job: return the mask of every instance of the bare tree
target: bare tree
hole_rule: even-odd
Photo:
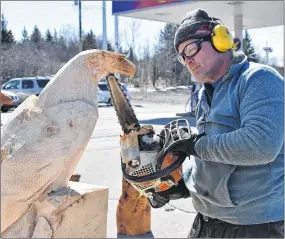
[[[135,40],[137,37],[138,39],[140,34],[139,29],[141,25],[138,21],[139,20],[132,20],[129,25],[130,32],[131,36],[131,45],[134,50],[135,48]]]

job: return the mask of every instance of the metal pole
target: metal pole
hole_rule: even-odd
[[[82,40],[82,9],[81,0],[79,0],[78,7],[79,5],[79,51],[80,53],[83,49]]]
[[[115,31],[114,34],[115,38],[115,42],[114,47],[116,52],[120,51],[119,50],[119,26],[118,17],[116,14],[114,17],[114,27]]]
[[[119,28],[118,30],[119,26],[118,17],[116,14],[114,17],[114,32],[115,30],[114,35],[115,39],[114,48],[115,52],[119,52]],[[115,74],[115,76],[116,76],[119,81],[120,79],[120,74]]]
[[[104,46],[102,46],[103,50],[107,50],[107,36],[106,21],[106,1],[104,0],[102,2],[102,14],[103,30],[103,41],[102,45]]]
[[[236,1],[233,2],[234,12],[234,37],[235,37],[239,38],[241,43],[240,50],[240,51],[244,51],[243,46],[243,15],[242,2]]]
[[[240,49],[240,51],[243,51],[243,16],[241,15],[235,15],[234,18],[234,36],[240,39],[241,44]]]
[[[266,55],[265,64],[268,64],[269,62],[269,53],[271,53],[273,51],[271,47],[268,46],[268,41],[266,41],[266,47],[262,48],[265,50]]]
[[[2,85],[2,62],[3,64],[2,59],[2,54],[0,54],[0,85]],[[0,22],[1,20],[0,29],[0,51],[2,50],[1,48],[2,32],[2,14],[1,14],[0,15]],[[0,13],[1,13],[1,2],[0,3]],[[1,118],[0,116],[0,120],[1,122]]]

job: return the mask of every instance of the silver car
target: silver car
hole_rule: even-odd
[[[98,88],[97,97],[98,103],[105,103],[109,105],[112,105],[112,101],[111,99],[110,92],[109,90],[106,82],[99,82],[98,84]]]
[[[103,81],[102,81],[98,83],[98,98],[97,96],[98,103],[106,103],[108,105],[112,106],[113,104],[112,100],[111,99],[110,92],[108,88],[107,83]],[[130,101],[131,95],[130,97],[130,92],[127,87],[125,83],[120,83],[122,87],[123,92],[126,94],[127,99],[129,99]]]
[[[20,93],[28,95],[30,95],[34,94],[38,96],[43,89],[48,83],[50,80],[50,78],[44,77],[26,77],[24,78],[14,78],[2,85],[2,89],[5,90],[16,93],[16,94]]]
[[[131,98],[131,95],[129,90],[126,84],[125,83],[121,83],[122,88],[124,93],[125,93],[128,100],[132,99]]]

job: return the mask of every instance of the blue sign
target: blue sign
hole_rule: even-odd
[[[112,1],[112,14],[119,14],[124,12],[135,11],[143,9],[152,7],[156,7],[170,4],[182,2],[187,0],[145,0],[141,1]]]

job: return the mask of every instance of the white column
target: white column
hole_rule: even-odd
[[[116,14],[114,17],[114,39],[115,37],[114,48],[117,53],[119,50],[119,24],[118,17]]]
[[[239,38],[241,42],[241,45],[240,50],[243,51],[243,16],[241,15],[235,15],[234,18],[234,36],[235,38]]]
[[[117,15],[115,15],[114,18],[114,39],[115,37],[114,44],[114,48],[115,52],[118,52],[119,50],[119,23],[118,19],[119,20]],[[119,81],[120,79],[120,74],[115,74],[115,76],[116,76]]]
[[[102,39],[103,41],[102,46],[103,50],[107,50],[107,31],[106,27],[107,29],[106,24],[106,0],[103,0],[102,3],[102,14],[103,30],[103,39]]]

